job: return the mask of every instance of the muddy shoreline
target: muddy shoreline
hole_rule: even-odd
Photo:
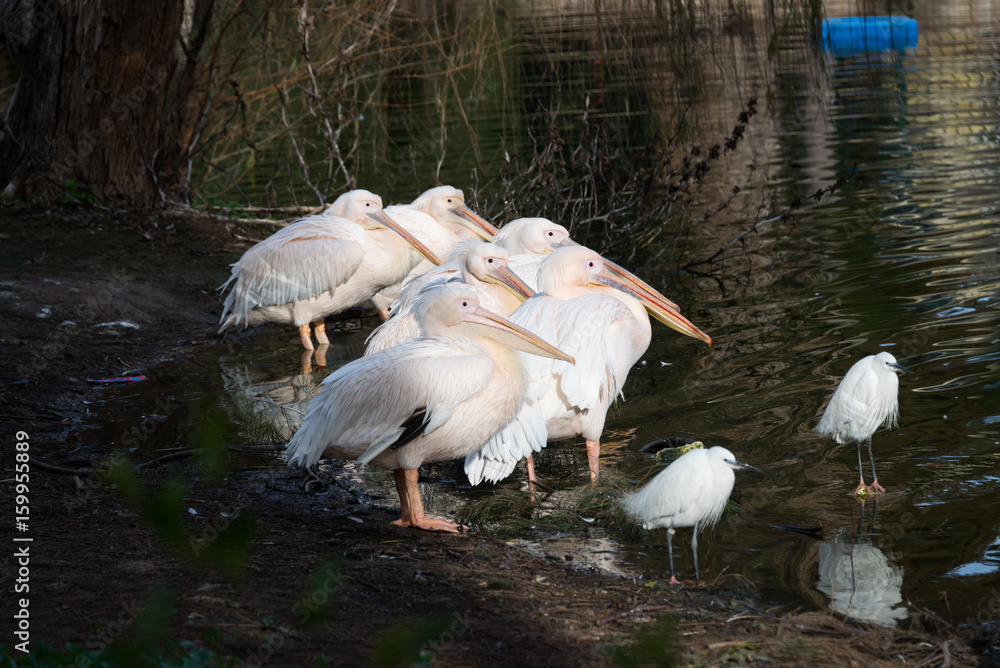
[[[7,432],[28,431],[34,456],[51,469],[31,468],[31,638],[61,648],[67,643],[95,646],[135,639],[138,617],[155,591],[168,591],[171,611],[161,624],[163,636],[205,644],[208,630],[217,653],[254,665],[302,665],[324,656],[346,666],[367,662],[402,626],[438,619],[443,626],[424,647],[436,665],[615,665],[611,650],[653,629],[657,618],[671,617],[676,654],[681,664],[888,665],[926,661],[926,665],[998,665],[987,653],[996,651],[989,637],[967,638],[927,611],[913,610],[903,629],[883,629],[845,621],[830,613],[773,609],[724,577],[702,587],[670,588],[660,573],[638,578],[618,577],[491,537],[430,535],[391,526],[392,512],[365,504],[349,486],[327,479],[303,493],[304,475],[276,467],[268,452],[215,478],[189,461],[168,462],[136,474],[147,490],[163,490],[174,475],[185,478],[183,505],[196,511],[183,519],[188,544],[173,544],[121,491],[112,489],[101,465],[116,445],[82,447],[79,430],[96,389],[88,380],[135,375],[164,359],[182,359],[199,346],[219,345],[215,331],[221,304],[214,290],[228,275],[228,264],[268,228],[194,216],[121,217],[90,212],[41,212],[0,208],[2,340],[0,344],[0,413]],[[246,550],[217,549],[222,560],[212,569],[193,556],[236,525],[247,529]],[[3,439],[4,479],[13,477],[13,441]],[[12,638],[13,610],[5,605],[3,643]],[[13,506],[13,487],[2,487],[4,508]]]

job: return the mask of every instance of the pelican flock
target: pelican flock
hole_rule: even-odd
[[[608,409],[620,394],[630,369],[648,348],[653,331],[649,315],[682,333],[710,344],[711,338],[679,313],[676,305],[632,273],[572,240],[567,228],[544,218],[519,218],[498,229],[467,206],[462,191],[448,185],[427,190],[409,204],[383,207],[381,197],[362,189],[345,193],[321,214],[298,220],[246,251],[221,289],[226,293],[220,329],[273,322],[295,324],[303,347],[328,343],[323,318],[356,307],[374,305],[386,321],[371,334],[365,355],[330,373],[285,450],[288,465],[309,467],[324,456],[394,469],[403,526],[452,531],[456,524],[424,516],[416,484],[418,468],[425,463],[464,458],[470,482],[497,481],[510,474],[520,460],[527,459],[530,482],[535,479],[531,456],[553,440],[582,436],[586,443],[591,477],[598,476],[600,441]]]

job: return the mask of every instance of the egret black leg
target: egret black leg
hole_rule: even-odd
[[[676,579],[673,560],[672,545],[672,539],[674,532],[674,528],[667,528],[668,544],[668,550],[670,566],[671,576],[670,584],[681,584]]]
[[[868,495],[870,491],[868,487],[865,484],[863,478],[863,466],[860,445],[860,441],[856,441],[858,458],[859,474],[859,484],[853,493],[855,496],[864,497]]]
[[[867,440],[868,448],[870,459],[873,481],[871,488],[872,491],[877,494],[885,491],[883,487],[878,483],[876,474],[871,442],[872,442],[871,436]]]
[[[693,531],[692,545],[692,549],[694,561],[695,573],[695,578],[696,584],[699,584],[699,571],[698,560],[697,545],[698,523],[695,523]]]

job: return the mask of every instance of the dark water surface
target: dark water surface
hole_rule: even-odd
[[[731,449],[739,458],[767,471],[763,477],[738,474],[743,512],[728,515],[700,540],[701,567],[708,577],[739,573],[756,586],[761,603],[834,610],[889,625],[908,616],[907,601],[958,622],[992,619],[1000,608],[1000,61],[996,32],[976,27],[922,27],[919,46],[913,53],[829,59],[827,80],[791,69],[773,73],[775,85],[793,93],[780,112],[763,116],[755,127],[759,161],[768,174],[765,191],[779,214],[792,195],[806,196],[854,170],[855,180],[790,219],[770,223],[727,252],[724,264],[701,267],[705,274],[668,275],[670,260],[646,260],[643,275],[664,277],[659,284],[715,342],[710,348],[654,323],[654,342],[624,387],[627,401],[607,419],[608,464],[636,477],[651,467],[638,447],[661,436],[690,435]],[[150,368],[148,383],[109,391],[95,414],[95,435],[115,443],[139,415],[152,427],[143,447],[153,450],[186,441],[195,425],[209,422],[228,441],[266,440],[260,422],[288,434],[302,408],[279,408],[308,397],[324,374],[300,375],[296,334],[273,326],[252,337],[199,349],[192,360]],[[855,448],[810,433],[838,381],[856,360],[886,349],[914,373],[900,377],[900,427],[875,433],[874,450],[884,496],[862,508],[850,495],[857,482]],[[555,445],[538,460],[540,477],[561,490],[579,494],[587,488],[582,442]],[[626,573],[664,573],[667,566],[662,531],[643,544],[592,544]],[[427,486],[429,511],[448,512],[473,498],[459,468],[434,469],[453,480]],[[366,318],[336,337],[328,356],[331,369],[359,355],[374,321]],[[753,224],[753,219],[737,215],[695,235],[709,253]],[[679,530],[677,556],[681,579],[692,579],[688,530]],[[821,540],[776,530],[771,525],[824,526]],[[383,489],[394,505],[386,473],[362,475]],[[724,103],[717,122],[730,123]],[[517,488],[523,472],[506,484]]]

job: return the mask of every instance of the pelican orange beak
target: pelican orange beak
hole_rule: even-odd
[[[505,265],[490,270],[486,273],[488,277],[497,283],[506,287],[517,296],[521,300],[527,299],[535,295],[535,291],[533,290],[508,267]]]
[[[410,233],[393,220],[383,211],[370,212],[366,215],[384,227],[392,230],[401,236],[423,257],[436,266],[442,264],[441,260],[425,245],[417,239]]]
[[[604,270],[595,278],[595,282],[611,287],[628,294],[639,301],[653,317],[672,329],[686,335],[703,341],[711,346],[712,341],[710,337],[678,312],[675,305],[657,292],[630,273],[605,259],[604,264]]]
[[[679,308],[675,303],[668,299],[631,272],[630,272],[619,265],[602,256],[603,261],[606,267],[621,280],[626,282],[643,292],[652,299],[662,302],[675,312],[679,312]],[[579,246],[581,245],[571,239],[566,239],[552,248],[562,246]]]
[[[604,257],[605,266],[608,268],[621,279],[629,282],[633,285],[653,298],[661,301],[675,312],[679,312],[679,307],[673,302],[664,296],[632,273]]]
[[[480,327],[489,328],[485,336],[508,347],[528,353],[563,361],[574,365],[576,360],[527,330],[480,306],[464,318],[466,322]]]
[[[461,223],[488,242],[493,242],[494,236],[498,233],[498,229],[489,222],[477,214],[464,204],[460,204],[453,208],[449,209],[449,213],[454,215],[461,219]]]

